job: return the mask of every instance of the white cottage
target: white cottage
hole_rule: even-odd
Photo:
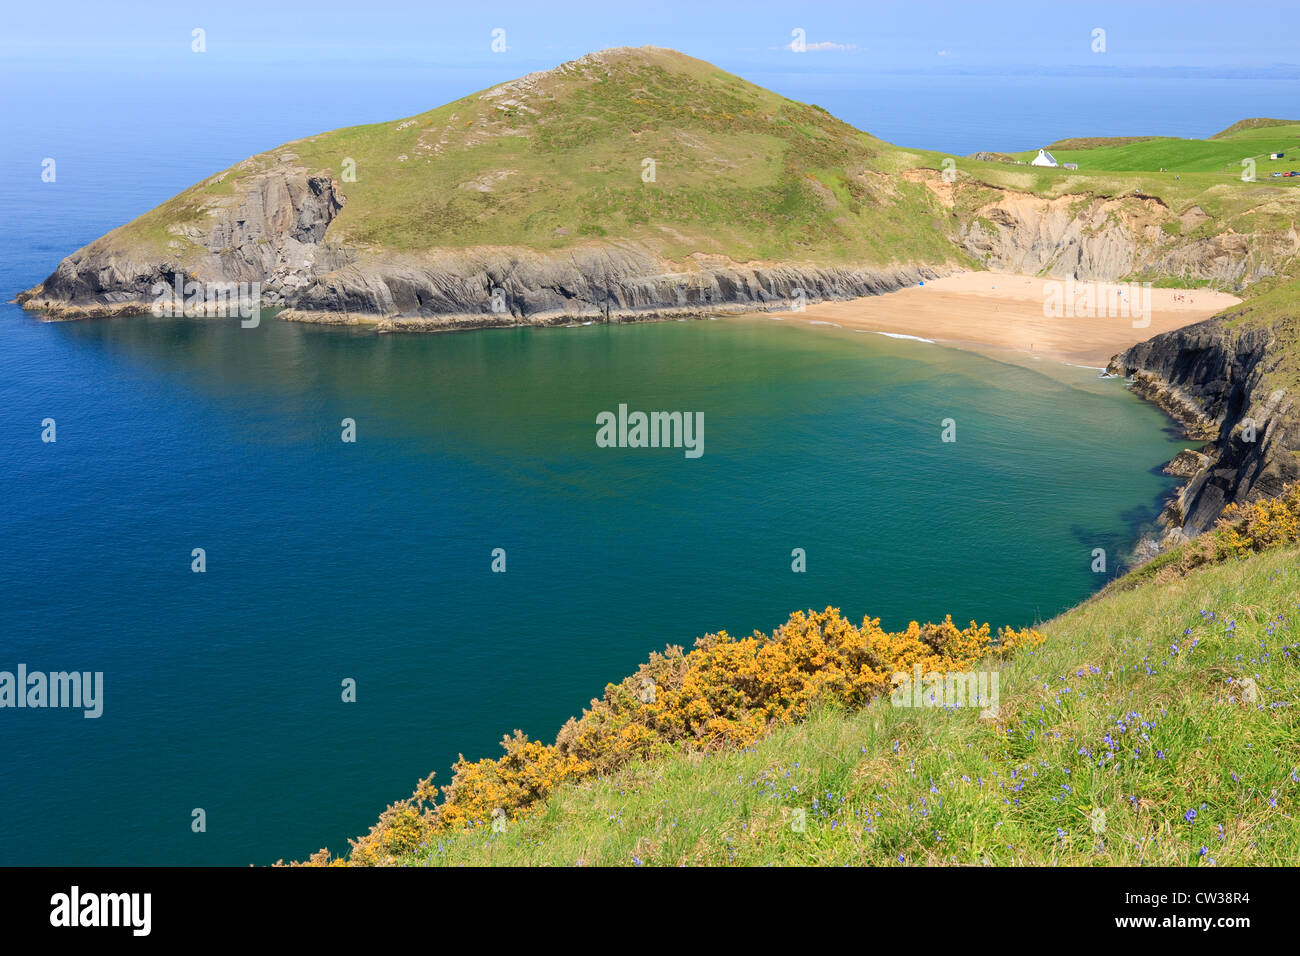
[[[1044,149],[1040,149],[1036,158],[1031,161],[1031,165],[1043,167],[1057,167],[1058,163],[1052,154]]]

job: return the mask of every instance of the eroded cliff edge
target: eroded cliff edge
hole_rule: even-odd
[[[1294,318],[1261,324],[1246,324],[1229,314],[1153,337],[1112,358],[1109,372],[1132,377],[1134,390],[1166,411],[1185,428],[1188,437],[1200,443],[1171,461],[1168,472],[1187,479],[1160,518],[1165,530],[1161,544],[1166,547],[1211,528],[1228,504],[1277,495],[1285,484],[1300,479],[1300,413],[1285,365],[1291,353]]]

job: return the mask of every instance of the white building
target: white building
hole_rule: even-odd
[[[1043,167],[1057,167],[1058,163],[1052,154],[1043,149],[1040,149],[1036,158],[1031,161],[1031,165]]]

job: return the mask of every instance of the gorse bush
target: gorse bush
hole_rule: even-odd
[[[676,645],[654,654],[632,675],[606,687],[604,697],[565,724],[553,745],[530,740],[520,731],[503,739],[504,757],[470,762],[461,756],[439,803],[431,776],[421,781],[412,797],[388,807],[368,834],[352,842],[351,858],[331,860],[324,849],[310,859],[313,864],[383,865],[414,852],[445,831],[492,825],[495,819],[514,820],[540,806],[550,793],[565,782],[610,772],[632,760],[659,757],[683,751],[748,746],[773,727],[803,721],[817,703],[831,702],[854,709],[890,691],[892,675],[919,666],[926,674],[962,671],[983,657],[1007,657],[1017,650],[1039,646],[1044,638],[1037,630],[1002,628],[995,642],[987,624],[958,628],[948,616],[939,624],[911,624],[902,632],[886,633],[872,617],[855,626],[832,607],[820,612],[797,612],[771,634],[734,638],[724,632],[704,635],[688,653]]]
[[[1181,547],[1171,550],[1153,560],[1148,567],[1141,569],[1137,579],[1149,577],[1166,578],[1183,575],[1199,567],[1246,556],[1276,547],[1300,543],[1300,483],[1286,486],[1276,498],[1264,498],[1247,505],[1229,504],[1213,529]]]
[[[1217,551],[1221,556],[1240,557],[1269,548],[1300,541],[1300,483],[1285,488],[1281,496],[1271,499],[1262,499],[1246,507],[1233,504],[1225,509],[1223,521],[1216,534]]]

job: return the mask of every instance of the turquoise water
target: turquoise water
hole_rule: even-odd
[[[266,320],[248,331],[235,320],[128,319],[42,325],[8,305],[0,316],[0,460],[4,466],[0,593],[1,669],[104,671],[104,716],[88,721],[75,711],[7,710],[3,718],[0,863],[262,863],[344,846],[431,769],[443,783],[455,755],[495,756],[501,735],[517,727],[549,741],[563,721],[654,650],[715,630],[770,629],[796,608],[836,605],[852,616],[878,615],[889,628],[940,616],[1022,625],[1056,614],[1104,583],[1090,568],[1093,548],[1107,548],[1113,566],[1172,483],[1158,468],[1181,446],[1161,413],[1091,371],[1056,366],[1034,369],[928,344],[760,319],[400,337]],[[702,412],[705,454],[689,460],[680,449],[597,448],[595,415],[625,402],[631,409]],[[807,549],[807,573],[791,572],[791,549]],[[206,549],[207,573],[191,573],[191,549]],[[40,442],[42,419],[57,420],[57,443]],[[207,811],[207,834],[189,830],[194,807]],[[507,573],[491,573],[492,549],[506,549]],[[340,441],[342,418],[356,420],[357,442]],[[940,442],[942,419],[956,420],[957,442]],[[357,681],[357,702],[340,701],[343,679]]]

